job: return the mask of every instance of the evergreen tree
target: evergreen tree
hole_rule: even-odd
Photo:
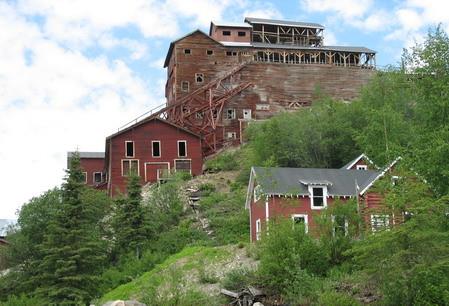
[[[61,203],[54,219],[49,226],[48,233],[41,248],[45,256],[38,268],[39,276],[37,280],[40,285],[37,292],[48,299],[52,304],[63,305],[77,305],[86,304],[95,295],[99,273],[104,259],[104,253],[105,243],[99,234],[98,225],[92,222],[91,216],[95,213],[95,205],[86,205],[81,198],[85,188],[83,174],[80,167],[79,155],[75,154],[71,159],[65,182],[62,186]]]
[[[131,173],[127,182],[127,195],[118,197],[115,201],[116,207],[116,213],[114,222],[114,226],[117,246],[120,252],[127,252],[131,251],[135,252],[137,258],[140,258],[142,252],[142,248],[145,238],[145,217],[142,205],[142,200],[140,178],[135,173]]]

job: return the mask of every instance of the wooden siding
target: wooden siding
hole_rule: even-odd
[[[122,176],[122,159],[133,159],[138,160],[139,164],[139,174],[143,183],[154,182],[155,175],[148,175],[145,182],[145,163],[170,163],[170,169],[174,169],[174,164],[176,159],[191,159],[192,175],[198,175],[202,173],[202,162],[201,141],[199,137],[171,125],[158,120],[152,120],[127,131],[114,137],[110,140],[110,157],[109,184],[109,193],[112,197],[119,192],[125,192],[126,188],[126,177]],[[187,157],[178,157],[178,146],[177,142],[181,140],[187,140]],[[134,141],[134,157],[128,158],[125,155],[125,141]],[[152,141],[160,141],[160,145],[161,157],[152,157]]]
[[[104,172],[105,165],[105,161],[104,158],[80,158],[80,163],[82,171],[87,173],[87,181],[86,185],[93,186],[97,185],[96,183],[95,185],[93,178],[94,172]]]

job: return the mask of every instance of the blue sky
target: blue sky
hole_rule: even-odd
[[[0,210],[0,218],[14,218],[16,210],[29,199],[61,183],[66,163],[66,151],[78,149],[82,151],[104,151],[104,137],[116,131],[118,127],[148,110],[164,102],[165,71],[162,66],[170,41],[198,28],[207,31],[210,21],[242,22],[245,16],[316,22],[327,26],[324,35],[326,44],[364,46],[378,51],[377,62],[380,66],[398,65],[402,49],[422,40],[429,27],[442,23],[447,32],[449,21],[449,2],[433,0],[423,1],[321,0],[256,1],[246,0],[64,0],[2,0],[0,5],[0,162],[2,173],[0,180],[2,195]]]

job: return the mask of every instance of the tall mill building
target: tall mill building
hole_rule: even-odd
[[[324,26],[314,23],[296,22],[246,17],[244,23],[239,24],[217,23],[212,22],[208,34],[198,30],[194,31],[171,43],[163,66],[167,69],[167,79],[165,91],[167,102],[167,107],[155,114],[202,135],[205,155],[214,152],[227,142],[237,142],[242,140],[242,132],[249,121],[265,119],[281,111],[294,110],[311,104],[318,90],[335,98],[345,100],[354,99],[363,85],[367,83],[374,73],[376,52],[365,47],[327,46],[323,44]]]
[[[362,86],[368,82],[375,72],[375,51],[363,47],[325,46],[323,37],[324,27],[320,24],[252,18],[247,17],[242,24],[211,23],[208,35],[198,29],[172,42],[169,47],[164,66],[167,70],[167,80],[165,88],[167,102],[124,126],[116,133],[106,138],[105,153],[81,152],[81,163],[86,175],[86,184],[108,190],[110,195],[125,191],[127,177],[131,170],[141,176],[143,184],[167,179],[172,172],[187,171],[194,175],[201,174],[203,158],[228,145],[237,144],[243,141],[243,131],[250,122],[266,119],[282,111],[292,111],[311,105],[317,90],[334,98],[349,101],[357,96]],[[93,169],[92,155],[104,157],[95,160],[96,165]],[[102,171],[98,163],[104,164]]]

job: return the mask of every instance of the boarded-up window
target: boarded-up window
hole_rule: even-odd
[[[186,157],[187,155],[187,141],[183,141],[185,140],[182,141],[178,141],[178,156],[181,157]]]
[[[122,160],[122,176],[127,176],[131,174],[132,173],[138,175],[139,175],[138,160]]]
[[[190,172],[191,170],[191,160],[175,160],[175,167],[176,171],[183,171]]]
[[[134,157],[134,142],[132,141],[125,141],[125,156],[128,157]]]
[[[160,157],[161,155],[160,141],[152,141],[152,156],[155,157]]]
[[[184,92],[189,92],[189,82],[187,81],[182,81],[181,84],[181,90]]]

